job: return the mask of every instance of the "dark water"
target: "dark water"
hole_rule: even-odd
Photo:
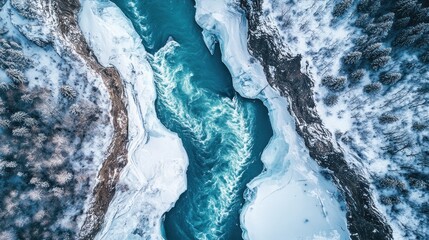
[[[173,209],[166,214],[164,225],[166,238],[170,240],[183,239],[241,239],[242,232],[240,228],[239,215],[244,202],[243,195],[247,183],[262,171],[260,156],[272,133],[267,110],[260,101],[243,99],[237,95],[232,86],[231,76],[222,62],[219,48],[212,57],[202,40],[201,30],[194,20],[194,1],[175,0],[126,1],[114,0],[133,23],[135,28],[142,38],[147,51],[154,56],[149,60],[156,74],[157,99],[156,104],[158,116],[165,126],[179,135],[183,142],[189,157],[189,166],[187,174],[188,184],[187,192],[183,193]]]

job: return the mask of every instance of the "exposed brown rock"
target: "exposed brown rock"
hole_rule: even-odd
[[[126,146],[128,137],[128,119],[123,86],[121,78],[117,70],[112,67],[105,68],[100,64],[92,53],[84,37],[79,28],[77,21],[77,14],[81,5],[78,0],[55,0],[51,1],[45,0],[48,7],[51,8],[48,14],[55,14],[54,18],[58,20],[58,29],[65,42],[78,54],[83,58],[88,67],[100,75],[109,93],[112,105],[111,113],[114,130],[114,134],[107,153],[106,157],[98,174],[98,181],[93,191],[92,201],[79,235],[79,239],[93,239],[100,229],[104,219],[105,214],[116,190],[116,185],[121,171],[127,163],[127,150]]]
[[[262,0],[249,1],[241,0],[241,4],[246,13],[249,25],[248,40],[249,51],[263,64],[265,73],[270,85],[279,90],[281,94],[289,100],[289,110],[295,119],[297,132],[303,138],[311,157],[323,168],[328,169],[328,174],[344,195],[347,206],[347,220],[352,239],[370,240],[375,239],[392,239],[392,230],[383,217],[376,208],[370,194],[369,184],[357,167],[346,161],[343,151],[331,140],[331,134],[324,126],[316,110],[313,95],[314,83],[309,77],[301,72],[301,57],[284,56],[276,41],[280,39],[274,30],[268,33],[260,28],[264,23],[260,21]],[[269,66],[275,66],[275,74],[270,73]]]

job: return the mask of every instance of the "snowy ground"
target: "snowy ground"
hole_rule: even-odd
[[[348,154],[348,160],[353,161],[363,169],[372,185],[374,197],[380,209],[382,209],[393,229],[394,239],[406,237],[416,238],[415,233],[427,235],[427,219],[419,213],[429,199],[429,194],[425,191],[429,183],[411,175],[417,172],[427,176],[429,169],[417,167],[427,145],[424,140],[427,129],[417,133],[412,127],[416,123],[429,121],[427,98],[417,83],[427,83],[429,78],[429,70],[419,63],[417,57],[411,54],[402,54],[399,60],[391,61],[383,70],[400,71],[400,65],[407,61],[411,64],[410,73],[395,86],[382,88],[379,96],[369,96],[362,93],[362,86],[378,80],[379,71],[375,73],[366,73],[360,83],[349,88],[339,94],[338,104],[328,108],[321,99],[327,95],[327,89],[321,86],[321,79],[326,75],[339,76],[345,74],[341,68],[343,55],[351,51],[354,44],[352,38],[361,35],[361,30],[352,25],[356,19],[356,2],[354,2],[341,18],[335,19],[331,14],[335,6],[335,1],[312,1],[286,2],[270,0],[263,3],[263,22],[273,31],[278,31],[281,41],[288,46],[283,48],[285,55],[293,56],[302,54],[302,71],[315,81],[315,97],[317,101],[317,109],[325,125],[337,139],[342,147]],[[395,122],[381,127],[379,123],[382,113],[393,113],[399,119]],[[398,203],[396,195],[399,191],[405,194]],[[398,143],[401,147],[393,147],[392,141]],[[393,155],[386,152],[393,151]]]
[[[180,195],[186,188],[186,171],[188,162],[186,153],[178,136],[169,131],[161,124],[156,115],[154,104],[156,95],[152,70],[147,60],[147,55],[140,38],[129,21],[117,6],[110,2],[87,0],[82,2],[82,9],[79,15],[79,24],[91,48],[102,65],[116,67],[124,81],[128,103],[129,127],[128,163],[121,174],[116,193],[108,209],[103,226],[96,239],[117,239],[121,238],[134,239],[162,239],[161,232],[162,215],[171,208]]]
[[[49,16],[45,15],[42,3],[37,1],[9,1],[1,8],[0,17],[0,29],[7,30],[4,34],[0,34],[0,39],[12,39],[20,45],[19,50],[24,57],[31,60],[31,66],[23,72],[29,84],[19,88],[25,91],[31,96],[42,99],[42,103],[37,106],[39,111],[44,114],[46,122],[51,118],[57,118],[59,123],[49,127],[54,128],[73,127],[78,119],[75,114],[83,117],[89,111],[97,112],[98,121],[92,122],[89,130],[77,129],[66,129],[71,132],[87,131],[84,139],[76,139],[74,135],[60,131],[51,139],[49,135],[42,145],[51,147],[56,146],[56,154],[51,157],[36,155],[32,157],[33,161],[26,165],[28,172],[20,173],[26,176],[34,176],[38,174],[35,169],[43,169],[42,175],[49,173],[52,177],[69,182],[69,186],[74,186],[78,196],[84,195],[84,199],[76,198],[73,204],[69,204],[62,217],[60,216],[55,225],[50,228],[49,233],[45,233],[40,229],[46,238],[55,237],[55,231],[59,228],[68,229],[77,232],[81,223],[79,216],[79,210],[86,207],[83,202],[88,202],[92,188],[95,184],[97,172],[104,159],[105,152],[111,140],[112,128],[109,118],[110,100],[101,78],[94,73],[89,71],[77,54],[63,44],[61,36],[56,35],[54,30],[56,25]],[[38,207],[49,208],[47,204],[55,204],[49,200],[56,194],[62,192],[61,200],[65,203],[70,193],[59,187],[52,186],[40,190],[40,185],[47,186],[43,179],[33,178],[33,181],[27,184],[36,184],[33,190],[41,194],[38,202],[33,204]],[[67,101],[61,93],[61,87],[69,85],[76,93],[76,98]],[[2,142],[0,155],[4,155],[6,149],[14,147]],[[0,70],[1,80],[11,85],[11,80],[4,76],[4,70]],[[65,168],[63,173],[58,170],[63,164],[72,166],[72,170]],[[24,200],[27,194],[25,192],[17,196]],[[38,153],[34,146],[29,155]],[[45,219],[59,217],[42,215]],[[19,232],[18,227],[11,233]],[[39,224],[36,220],[32,224]],[[19,226],[25,228],[26,224]],[[9,91],[14,91],[12,86]],[[13,216],[8,220],[13,221]],[[39,127],[43,127],[42,122]]]
[[[241,222],[245,239],[292,239],[296,238],[305,239],[341,239],[348,238],[345,215],[345,211],[341,209],[343,202],[338,200],[338,192],[334,185],[320,175],[320,170],[315,162],[311,160],[302,141],[296,133],[293,119],[287,111],[287,101],[283,98],[268,85],[261,66],[258,61],[250,56],[247,49],[247,26],[244,14],[234,2],[227,1],[197,1],[196,21],[203,29],[203,35],[209,49],[213,48],[212,43],[216,40],[220,42],[223,61],[227,66],[233,77],[234,88],[244,97],[261,99],[268,108],[274,135],[261,157],[266,170],[248,185],[249,189],[246,195],[249,202],[244,206],[241,217]]]

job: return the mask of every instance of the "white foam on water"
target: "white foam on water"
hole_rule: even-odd
[[[144,39],[147,44],[149,44],[148,48],[153,48],[154,44],[152,41],[152,33],[151,29],[147,26],[147,17],[141,14],[140,14],[139,10],[138,1],[130,0],[127,5],[133,20],[139,24],[134,25],[136,27],[138,31],[141,31],[140,37]]]
[[[224,234],[223,227],[235,204],[240,200],[239,191],[241,178],[250,161],[254,139],[251,134],[253,120],[246,115],[248,109],[236,98],[231,98],[214,96],[202,88],[195,87],[192,83],[192,74],[181,65],[173,66],[169,61],[169,57],[174,55],[176,49],[180,47],[178,43],[171,40],[155,54],[152,60],[152,64],[157,74],[156,79],[159,99],[178,124],[186,131],[190,133],[200,151],[210,153],[213,148],[213,143],[219,136],[222,142],[219,150],[207,159],[195,159],[199,161],[204,161],[204,164],[214,163],[213,169],[210,171],[211,177],[208,182],[201,182],[205,192],[199,192],[195,194],[209,194],[207,208],[199,210],[198,214],[203,218],[199,223],[204,225],[205,232],[194,227],[197,239],[213,239]],[[191,105],[198,105],[204,113],[203,115],[192,112]],[[188,221],[194,221],[199,217],[189,216]],[[180,96],[180,92],[187,97]],[[189,100],[195,104],[189,104]],[[196,203],[199,199],[193,199]],[[207,181],[207,179],[197,181]]]
[[[188,164],[187,155],[178,136],[165,128],[157,118],[154,105],[156,94],[154,83],[153,72],[146,58],[147,54],[138,35],[134,30],[132,25],[117,6],[108,1],[101,1],[87,0],[82,2],[82,8],[79,14],[79,24],[88,43],[102,65],[106,66],[115,66],[120,73],[125,88],[128,113],[129,134],[128,153],[128,162],[121,173],[116,193],[108,208],[102,228],[95,239],[138,239],[143,238],[162,239],[161,230],[161,220],[164,213],[170,209],[178,198],[186,189],[186,171]]]
[[[222,59],[232,74],[234,83],[234,88],[244,97],[261,99],[268,108],[274,135],[264,152],[262,158],[266,171],[249,183],[248,202],[243,208],[241,216],[241,225],[244,232],[242,236],[246,239],[345,239],[349,238],[346,221],[346,212],[341,210],[341,203],[337,199],[338,191],[333,183],[323,178],[319,167],[310,157],[307,149],[295,130],[294,120],[287,110],[287,100],[281,96],[269,86],[260,63],[250,55],[247,49],[247,23],[243,11],[233,2],[228,0],[220,1],[196,0],[196,21],[203,29],[203,37],[215,36],[220,43],[222,54]]]

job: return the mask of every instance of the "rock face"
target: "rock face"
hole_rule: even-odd
[[[297,132],[303,138],[312,158],[322,167],[327,169],[327,176],[332,178],[338,187],[343,192],[347,205],[347,217],[349,230],[353,239],[392,239],[392,230],[385,220],[375,207],[370,193],[368,181],[362,176],[358,168],[346,160],[343,152],[332,139],[331,134],[324,126],[315,108],[315,102],[313,96],[314,83],[310,78],[301,72],[300,56],[293,57],[283,54],[281,49],[284,43],[280,43],[275,31],[271,31],[260,21],[262,0],[258,0],[253,2],[242,0],[241,5],[245,9],[249,25],[248,40],[248,47],[251,53],[263,64],[265,73],[271,86],[276,89],[289,100],[290,106],[289,110],[295,119]]]

